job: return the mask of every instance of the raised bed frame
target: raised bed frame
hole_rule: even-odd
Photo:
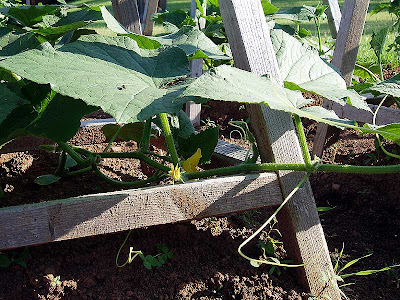
[[[208,216],[232,213],[255,208],[279,205],[298,183],[304,174],[289,171],[275,173],[255,174],[211,179],[170,186],[163,186],[84,196],[67,199],[0,209],[0,250],[107,233],[146,226],[183,221]],[[296,269],[300,282],[315,295],[323,292],[334,300],[341,299],[338,290],[328,287],[320,280],[322,271],[330,277],[334,274],[322,228],[309,182],[307,182],[295,195],[278,215],[279,228],[283,235],[285,246],[291,258],[297,263],[304,263],[304,267]],[[219,0],[221,12],[234,58],[237,67],[260,74],[269,74],[280,80],[280,75],[260,0]],[[262,161],[273,161],[279,163],[303,163],[300,147],[290,114],[270,110],[267,106],[251,105],[247,107],[252,117],[253,126],[259,147]],[[122,2],[133,8],[136,0]],[[119,0],[113,0],[113,6],[121,8]],[[129,11],[124,11],[123,17],[129,18]],[[116,11],[116,16],[123,16]]]

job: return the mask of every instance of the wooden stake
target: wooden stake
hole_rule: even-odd
[[[159,4],[159,0],[147,0],[146,3],[145,15],[146,15],[144,24],[143,25],[144,28],[143,33],[144,35],[151,36],[153,32],[154,22],[151,18],[151,15],[157,12],[158,4]]]
[[[130,31],[138,34],[142,34],[142,30],[141,25],[138,8],[137,0],[112,0],[112,5],[115,18],[126,28]]]
[[[364,26],[369,4],[369,0],[345,0],[340,26],[333,56],[332,63],[334,65],[340,70],[348,86],[350,85],[353,73]],[[327,133],[328,125],[322,123],[318,125],[313,148],[313,155],[322,156],[324,146]],[[324,103],[324,107],[328,109],[333,109],[339,117],[343,117],[343,110],[347,110],[349,106],[344,106],[325,100]]]
[[[200,125],[201,110],[201,104],[197,104],[192,101],[186,102],[186,107],[185,111],[191,121],[193,125],[198,126]],[[191,77],[198,77],[202,75],[203,71],[203,59],[195,59],[190,61],[191,73]],[[196,1],[192,0],[191,5],[191,17],[196,19]],[[199,30],[205,28],[206,19],[200,17],[199,24]],[[207,2],[205,1],[203,5],[203,10],[206,11],[207,7]]]
[[[329,6],[326,12],[328,20],[328,23],[332,38],[336,39],[338,34],[340,25],[341,17],[341,13],[338,1],[336,0],[323,0],[323,4]]]
[[[301,281],[315,296],[322,292],[334,299],[341,299],[337,290],[328,288],[320,281],[322,272],[332,276],[333,270],[318,214],[310,186],[308,182],[305,186],[298,191],[279,216],[279,227],[283,234],[286,247],[290,256],[297,263],[306,263],[305,267],[297,269]],[[259,0],[219,0],[220,8],[229,42],[231,47],[236,66],[242,69],[254,72],[260,75],[269,74],[281,83],[282,81],[269,33],[269,29]],[[280,163],[303,162],[299,144],[290,115],[286,113],[271,110],[266,106],[252,105],[248,106],[253,128],[256,132],[257,142],[264,161],[268,159]],[[288,195],[305,174],[292,172],[278,172],[283,196]]]

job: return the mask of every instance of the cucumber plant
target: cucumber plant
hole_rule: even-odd
[[[37,179],[38,184],[48,184],[87,172],[93,172],[101,179],[119,186],[138,187],[170,177],[177,183],[219,175],[286,170],[306,172],[305,176],[266,223],[239,247],[239,253],[254,264],[265,263],[278,266],[294,267],[265,259],[252,259],[242,252],[243,247],[269,224],[278,212],[313,172],[334,172],[379,174],[400,172],[400,165],[380,166],[360,166],[325,164],[309,155],[301,118],[307,118],[343,129],[350,128],[362,134],[373,134],[400,145],[400,124],[377,126],[371,123],[360,126],[354,121],[339,118],[334,112],[312,104],[312,100],[303,98],[302,92],[313,93],[343,105],[349,104],[372,113],[367,105],[355,90],[347,90],[343,78],[330,64],[320,58],[318,51],[280,29],[271,29],[271,38],[284,83],[283,87],[266,76],[261,77],[226,64],[211,68],[207,73],[196,79],[190,77],[189,61],[198,58],[216,61],[231,61],[231,57],[225,53],[208,37],[190,24],[175,28],[167,35],[156,37],[146,37],[135,34],[120,25],[104,7],[73,7],[63,5],[32,7],[1,7],[0,50],[0,146],[16,138],[24,136],[39,136],[48,138],[58,144],[53,150],[60,153],[59,165],[53,174],[48,174]],[[293,115],[305,163],[287,164],[270,162],[257,164],[257,142],[252,138],[254,155],[240,165],[201,171],[196,166],[209,162],[218,141],[218,127],[210,128],[197,134],[181,108],[189,100],[201,103],[211,100],[229,101],[265,105]],[[68,144],[78,130],[82,116],[100,108],[114,117],[118,126],[111,129],[109,145],[99,154]],[[157,170],[150,178],[130,182],[119,181],[108,177],[98,167],[103,158],[135,158]],[[149,141],[152,134],[152,124],[157,126],[165,139],[168,152],[163,158],[150,150]],[[374,92],[400,96],[400,75],[370,87]],[[118,137],[135,140],[140,145],[137,151],[124,153],[109,152],[110,145]],[[90,26],[96,22],[105,26],[100,34]],[[247,137],[253,138],[245,126]]]

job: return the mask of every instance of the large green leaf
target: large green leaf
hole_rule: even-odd
[[[4,121],[0,123],[0,147],[7,143],[15,138],[30,134],[24,128],[29,125],[37,116],[37,112],[33,109],[31,105],[26,104],[12,110],[10,114],[8,114]]]
[[[104,20],[107,25],[108,29],[116,33],[128,36],[136,41],[139,47],[145,49],[156,49],[161,47],[162,45],[157,41],[145,36],[137,34],[132,33],[118,22],[110,12],[103,6],[101,6],[101,10],[102,16]]]
[[[371,90],[379,92],[379,93],[391,95],[395,97],[400,97],[400,74],[398,74],[393,77],[389,79],[383,81],[369,88]]]
[[[21,92],[24,98],[29,101],[37,112],[40,113],[44,111],[49,103],[54,97],[56,93],[52,91],[50,85],[40,85],[33,82],[29,82],[21,88]]]
[[[90,105],[99,106],[106,112],[112,115],[119,123],[127,123],[145,120],[156,114],[163,112],[174,113],[180,110],[186,99],[176,99],[184,87],[177,85],[167,88],[161,88],[167,83],[189,73],[188,62],[185,54],[181,49],[174,47],[156,50],[148,50],[140,49],[134,41],[127,37],[109,37],[93,35],[84,37],[79,41],[65,45],[57,50],[46,48],[42,50],[30,50],[8,58],[0,62],[0,66],[12,71],[17,74],[32,81],[42,84],[50,83],[53,89],[61,94],[83,100]]]
[[[0,123],[0,146],[13,139],[22,136],[40,136],[45,137],[57,142],[60,141],[65,142],[74,136],[80,126],[80,120],[83,115],[96,111],[96,107],[86,105],[83,101],[64,96],[57,94],[51,101],[43,112],[39,114],[33,109],[32,105],[28,104],[23,105],[16,108]],[[0,103],[4,100],[0,99]]]
[[[175,139],[178,139],[178,137],[184,138],[188,138],[190,136],[195,133],[195,129],[191,121],[187,115],[183,110],[181,110],[174,114],[167,114],[170,123],[171,129],[172,134]],[[161,121],[159,116],[158,116],[151,121],[157,126],[160,131],[162,127]]]
[[[116,20],[113,15],[109,12],[105,6],[101,6],[100,8],[102,17],[106,23],[108,28],[114,32],[120,34],[128,34],[131,32],[127,29]]]
[[[67,15],[66,16],[61,18],[56,24],[56,26],[62,26],[82,21],[97,21],[102,19],[102,18],[99,7],[95,7],[85,6],[79,9],[73,8],[75,9],[67,10]]]
[[[23,51],[27,49],[32,49],[36,47],[40,44],[38,40],[35,37],[33,33],[19,33],[13,32],[7,28],[0,28],[0,57],[5,56],[9,56],[14,55]]]
[[[200,147],[202,156],[199,162],[200,165],[209,162],[216,146],[218,142],[219,134],[219,127],[215,127],[213,128],[209,128],[197,134],[193,134],[185,139],[178,136],[178,146],[179,144],[178,152],[183,158],[187,159],[193,155]]]
[[[214,59],[231,59],[223,53],[216,44],[213,43],[203,32],[196,28],[191,26],[183,26],[179,31],[171,34],[160,37],[153,37],[153,39],[157,40],[163,45],[167,46],[171,45],[176,46],[184,50],[187,55],[193,58],[206,58],[208,57]]]
[[[54,6],[47,5],[43,6],[25,6],[5,8],[0,8],[0,13],[13,18],[21,23],[22,25],[30,27],[38,23],[42,22],[44,16],[49,15],[54,15],[59,14],[61,10],[61,6]]]
[[[337,71],[329,64],[320,58],[317,52],[303,45],[300,41],[281,30],[271,30],[271,37],[282,77],[285,82],[285,87],[295,90],[306,91],[314,93],[336,102],[342,105],[350,104],[357,108],[370,111],[369,107],[363,99],[353,90],[347,90],[345,81]]]
[[[276,19],[283,19],[290,20],[296,23],[305,22],[307,22],[311,20],[316,14],[317,9],[318,8],[310,6],[304,5],[301,7],[293,7],[287,10],[281,12],[272,16]],[[326,17],[325,13],[321,16],[326,19]]]
[[[111,139],[115,134],[119,130],[117,137],[122,140],[125,141],[129,141],[134,140],[132,141],[140,142],[142,138],[143,134],[144,124],[143,122],[138,122],[134,123],[129,123],[122,126],[121,130],[119,124],[108,124],[104,126],[103,126],[102,130],[107,139]]]
[[[181,25],[184,21],[189,15],[185,11],[181,10],[177,10],[172,12],[166,11],[167,12],[153,14],[152,19],[156,22],[154,23],[161,24],[167,22],[172,24],[178,27],[181,27]]]
[[[264,13],[266,16],[275,14],[279,9],[275,6],[268,0],[263,0],[261,1]]]
[[[223,65],[200,77],[190,84],[183,94],[185,96],[194,96],[207,99],[252,103],[262,103],[268,105],[270,108],[296,114],[303,117],[326,123],[342,128],[344,124],[354,124],[354,122],[346,120],[339,119],[333,111],[329,111],[321,107],[305,107],[310,104],[311,100],[303,98],[301,93],[297,91],[292,91],[280,86],[274,82],[264,77],[260,77],[255,74],[227,66]]]
[[[366,128],[377,130],[379,130],[381,136],[396,143],[396,144],[400,145],[400,123],[394,123],[386,125],[378,126],[377,126],[366,124],[363,126]]]
[[[181,48],[189,57],[194,58],[231,59],[221,51],[218,46],[214,43],[200,30],[192,26],[184,26],[176,32],[159,37],[147,37],[130,32],[125,28],[109,13],[105,7],[101,7],[103,17],[109,29],[119,34],[126,35],[135,40],[142,49],[156,49],[162,46],[175,46]]]
[[[387,26],[382,28],[378,31],[377,32],[373,32],[370,44],[376,55],[380,60],[380,58],[384,50],[385,45],[389,30],[389,26],[388,28]]]
[[[30,30],[30,31],[38,34],[44,37],[48,40],[55,40],[70,32],[86,26],[89,23],[85,21],[80,21],[78,22],[60,26],[56,26],[45,28],[39,28]]]
[[[6,85],[0,82],[0,104],[1,102],[0,108],[1,106],[0,113],[0,124],[2,123],[11,112],[13,110],[22,104],[22,99],[9,90]]]

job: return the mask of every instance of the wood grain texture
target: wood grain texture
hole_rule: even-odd
[[[151,36],[153,32],[154,22],[151,18],[151,15],[157,12],[158,7],[159,3],[159,0],[147,0],[146,4],[145,17],[146,15],[145,20],[143,27],[144,27],[143,34],[149,36]]]
[[[329,6],[327,10],[326,11],[328,22],[328,23],[332,38],[336,39],[338,34],[341,20],[341,14],[340,7],[338,1],[339,0],[323,0],[323,4]]]
[[[369,5],[369,0],[345,0],[340,26],[332,60],[332,64],[338,68],[342,74],[345,80],[347,85],[350,85],[353,72],[363,31],[367,12]]]
[[[400,123],[400,110],[386,107],[381,107],[377,114],[376,121],[376,125],[384,125],[392,123]],[[344,108],[342,117],[360,122],[372,124],[373,120],[373,114],[364,110],[360,110],[351,106],[345,106]],[[369,106],[374,113],[378,106],[370,104]]]
[[[170,223],[236,212],[268,206],[280,205],[282,197],[276,173],[262,173],[218,178],[181,184],[122,191],[84,196],[35,204],[4,208],[0,209],[0,249],[6,249],[108,233],[154,225]]]
[[[360,43],[365,23],[366,16],[370,0],[346,0],[344,4],[342,17],[332,60],[332,64],[339,69],[348,86],[350,86]],[[319,124],[317,127],[316,135],[314,140],[313,155],[322,156],[324,146],[327,132],[328,125],[324,124]],[[339,117],[343,117],[345,107],[330,101],[324,99],[324,107],[330,110],[334,110]]]
[[[289,256],[297,262],[306,264],[305,268],[297,268],[301,281],[313,294],[317,294],[325,288],[320,280],[322,271],[333,274],[331,261],[310,186],[308,182],[305,186],[299,190],[279,215],[279,227],[284,236],[284,240]],[[262,75],[269,74],[282,82],[269,34],[269,29],[265,19],[260,1],[256,0],[219,0],[220,8],[226,31],[235,62],[237,67]],[[252,124],[252,128],[256,129],[256,137],[263,160],[269,159],[281,163],[297,163],[302,162],[301,151],[291,118],[289,114],[270,110],[267,106],[254,105],[249,107]],[[278,174],[283,195],[288,195],[305,174],[290,172],[279,172]],[[338,292],[332,289],[326,289],[325,292],[330,295],[332,299],[340,299]]]
[[[137,0],[112,0],[112,6],[115,18],[126,28],[130,31],[138,34],[142,34],[141,22],[140,21],[138,6]]]
[[[193,125],[198,126],[200,125],[201,111],[201,104],[197,104],[192,101],[188,101],[186,105],[185,111],[191,121]],[[200,77],[203,73],[203,59],[195,59],[190,61],[191,77]],[[195,0],[192,0],[191,5],[191,17],[197,20],[196,13],[196,4]],[[199,24],[199,29],[205,28],[205,19],[200,17]],[[207,7],[207,2],[204,2],[203,6],[203,10],[206,11]]]

